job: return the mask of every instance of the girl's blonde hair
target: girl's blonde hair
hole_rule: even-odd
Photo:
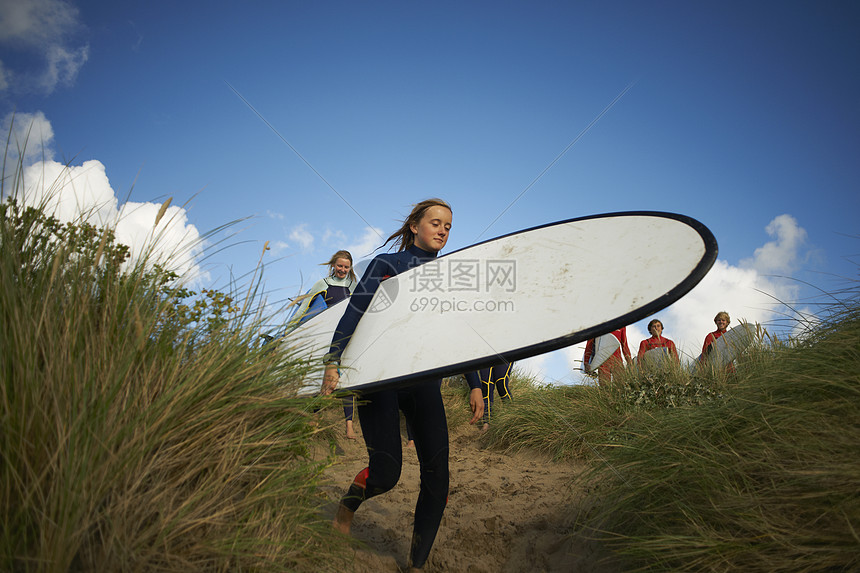
[[[730,324],[731,320],[729,314],[725,311],[721,311],[717,313],[718,314],[714,317],[714,321],[719,320],[717,319],[724,318],[726,321],[727,325]]]
[[[357,276],[354,272],[354,265],[353,258],[350,252],[346,250],[339,250],[333,255],[328,262],[321,263],[321,265],[328,266],[330,276],[333,274],[335,265],[338,259],[346,259],[350,261],[350,269],[348,275],[349,279],[354,282],[358,282]]]
[[[393,241],[393,245],[396,247],[398,252],[406,250],[414,244],[414,234],[410,228],[414,225],[418,225],[428,209],[434,206],[440,206],[446,208],[453,214],[453,210],[448,203],[441,199],[435,198],[431,198],[420,202],[414,205],[412,210],[403,223],[400,229],[396,231],[383,243],[382,247]]]

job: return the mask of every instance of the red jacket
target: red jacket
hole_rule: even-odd
[[[704,363],[707,359],[707,352],[709,348],[717,339],[721,337],[724,332],[717,330],[708,334],[704,341],[702,352],[700,360]],[[730,362],[725,368],[726,372],[735,372],[734,364]]]
[[[708,334],[705,339],[702,350],[702,355],[703,359],[707,354],[707,351],[711,344],[713,344],[716,340],[722,336],[723,332],[719,330],[717,330]]]
[[[611,332],[619,341],[621,345],[618,350],[597,369],[608,369],[617,365],[623,365],[622,354],[622,350],[629,363],[632,359],[627,340],[626,333],[626,327]],[[587,343],[583,359],[584,363],[588,364],[594,352],[595,339],[589,339]]]
[[[675,360],[679,362],[679,356],[674,342],[670,339],[663,337],[657,338],[653,336],[640,342],[637,358],[641,359],[645,352],[657,348],[667,348],[669,353],[674,356]]]

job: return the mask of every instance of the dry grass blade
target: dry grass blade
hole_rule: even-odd
[[[161,206],[156,216],[155,221],[153,227],[157,227],[167,210],[172,201],[172,197],[169,197]]]

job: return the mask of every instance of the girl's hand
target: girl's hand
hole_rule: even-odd
[[[479,388],[475,388],[470,391],[469,402],[470,400],[470,406],[473,416],[469,423],[474,424],[480,419],[482,418],[484,410],[484,404],[481,389]]]
[[[339,374],[337,364],[326,365],[321,390],[321,395],[329,395],[336,389],[339,381]]]

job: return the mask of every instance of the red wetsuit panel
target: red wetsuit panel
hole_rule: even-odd
[[[702,353],[702,357],[706,356],[708,349],[716,340],[722,336],[723,332],[717,330],[708,334],[705,339],[703,344]]]
[[[621,345],[598,369],[599,376],[601,380],[611,378],[611,371],[623,366],[622,351],[629,363],[632,359],[627,340],[626,331],[626,326],[611,332],[619,341]],[[590,339],[587,343],[584,356],[584,362],[588,363],[594,353],[594,339]]]
[[[670,339],[663,337],[657,338],[653,336],[640,342],[638,357],[641,358],[644,353],[655,348],[667,348],[670,354],[674,356],[677,362],[680,359],[674,342]]]

